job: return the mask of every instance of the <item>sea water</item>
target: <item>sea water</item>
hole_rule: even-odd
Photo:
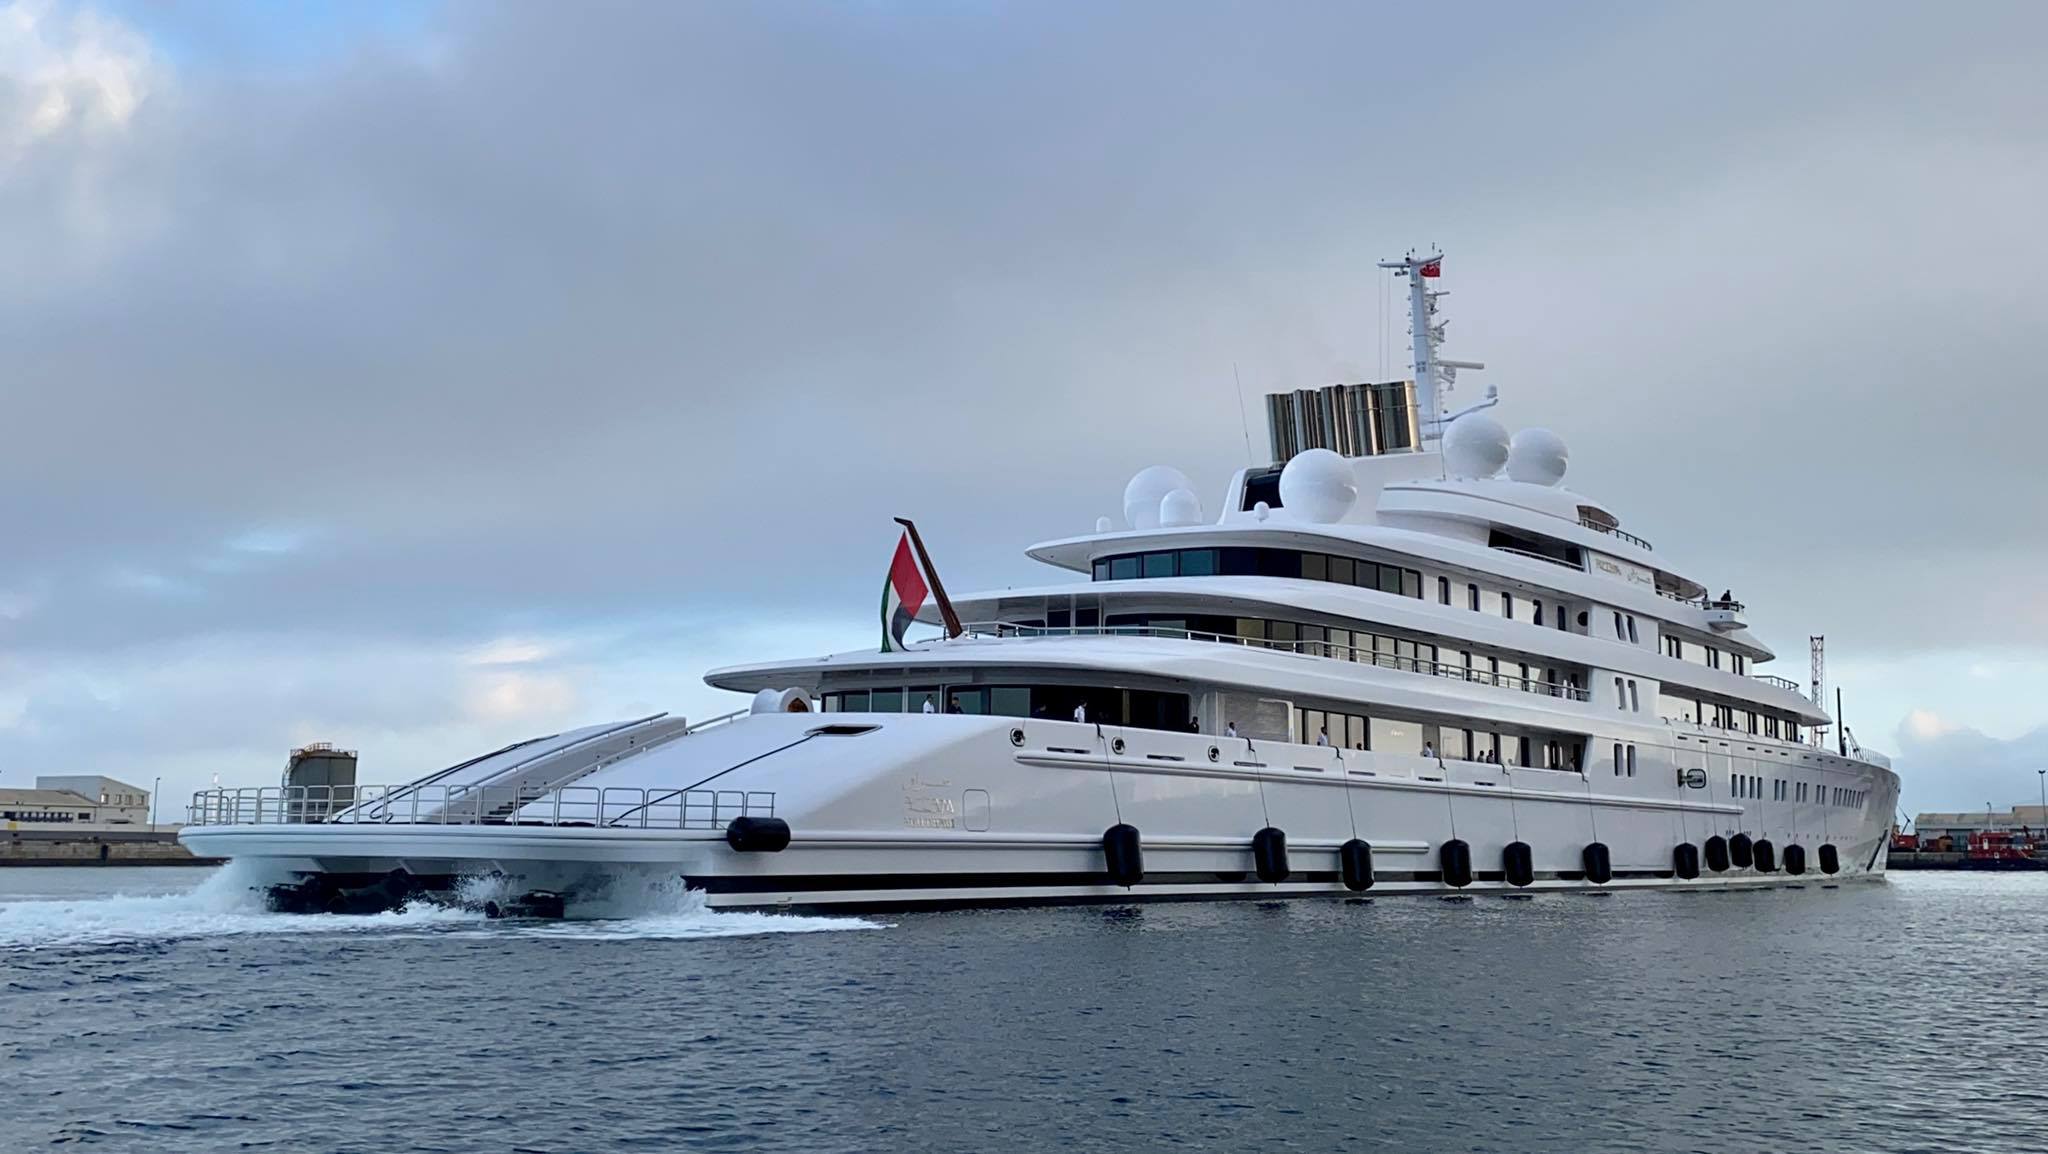
[[[668,886],[615,894],[600,920],[492,923],[470,912],[426,908],[368,918],[269,915],[233,868],[223,869],[0,869],[0,1148],[176,1151],[1075,1150],[2048,1150],[2048,1091],[2040,1060],[2048,954],[2048,875],[1912,874],[1888,881],[1739,893],[1198,903],[835,917],[709,912],[696,895]]]

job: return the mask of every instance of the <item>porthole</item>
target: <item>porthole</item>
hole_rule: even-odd
[[[1125,750],[1125,742],[1123,738],[1117,737],[1112,740],[1111,745],[1112,752],[1121,755]]]
[[[1208,760],[1213,763],[1219,761],[1220,757],[1220,752],[1218,747],[1211,745],[1207,752]]]
[[[1024,746],[1026,740],[1024,731],[1020,727],[1010,729],[1010,740],[1013,746],[1020,747]]]

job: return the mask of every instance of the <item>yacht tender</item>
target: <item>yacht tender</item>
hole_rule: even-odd
[[[1883,756],[1819,740],[1831,718],[1792,681],[1752,672],[1774,654],[1744,626],[1743,606],[1665,563],[1602,502],[1564,488],[1565,444],[1541,428],[1510,436],[1479,405],[1443,418],[1441,400],[1458,365],[1439,357],[1435,254],[1388,263],[1409,285],[1415,380],[1273,397],[1275,467],[1240,470],[1211,518],[1180,473],[1157,465],[1139,472],[1124,493],[1125,525],[1031,546],[1029,556],[1082,578],[955,599],[968,624],[939,637],[863,652],[712,670],[710,685],[755,694],[750,708],[697,724],[657,714],[531,739],[398,785],[201,790],[179,838],[197,854],[261,860],[277,874],[272,900],[285,909],[383,910],[423,893],[493,895],[496,909],[558,915],[628,872],[683,878],[715,907],[862,906],[1640,888],[1726,888],[1881,876],[1898,782]]]

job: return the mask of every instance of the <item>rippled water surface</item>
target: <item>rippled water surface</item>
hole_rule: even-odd
[[[643,894],[606,921],[515,925],[447,911],[370,918],[288,917],[253,910],[234,875],[179,869],[0,869],[0,1145],[13,1150],[77,1144],[107,1150],[437,1151],[1167,1149],[1575,1151],[1579,1150],[2048,1150],[2048,1079],[2038,1042],[2048,1021],[2048,875],[1912,874],[1879,884],[1738,894],[1190,904],[804,919],[704,912],[687,894]]]

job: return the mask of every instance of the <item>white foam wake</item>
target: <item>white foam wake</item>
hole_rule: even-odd
[[[527,921],[505,926],[492,926],[482,932],[513,932],[551,938],[632,940],[714,938],[776,933],[805,933],[887,928],[883,923],[852,917],[805,916],[747,911],[713,911],[701,891],[687,889],[679,878],[621,871],[578,889],[567,919],[560,921]],[[462,887],[464,901],[503,900],[497,881],[478,878]]]
[[[566,921],[488,921],[477,907],[495,893],[496,882],[478,879],[461,890],[469,909],[417,903],[402,912],[371,915],[282,914],[266,910],[259,887],[271,879],[233,861],[187,893],[0,902],[0,951],[267,934],[348,933],[437,933],[603,939],[683,939],[882,928],[880,923],[847,917],[815,917],[709,910],[701,892],[686,890],[679,880],[627,874],[604,879],[595,891],[578,897]]]
[[[93,898],[25,900],[0,903],[0,949],[24,949],[258,934],[372,932],[427,928],[481,919],[479,915],[460,910],[418,905],[401,912],[366,916],[274,914],[265,909],[259,887],[267,879],[242,864],[230,862],[189,892],[154,895],[117,895]]]

